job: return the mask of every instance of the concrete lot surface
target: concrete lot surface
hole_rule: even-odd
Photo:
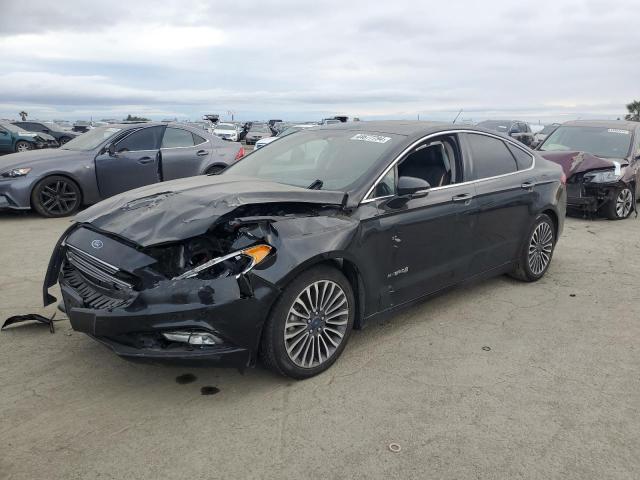
[[[503,277],[452,292],[398,314],[391,320],[354,334],[341,359],[325,374],[304,382],[287,381],[261,368],[246,371],[149,366],[127,363],[86,336],[73,332],[65,319],[58,322],[53,336],[43,325],[23,325],[0,332],[0,479],[147,479],[282,478],[593,479],[640,479],[640,220],[617,221],[569,219],[548,275],[536,284],[525,284]],[[54,308],[41,309],[41,282],[53,244],[70,221],[42,219],[30,214],[0,214],[1,271],[0,280],[0,318],[23,313],[52,313]],[[402,447],[399,453],[389,451],[390,442]]]

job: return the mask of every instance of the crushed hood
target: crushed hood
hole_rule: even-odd
[[[627,164],[627,160],[619,159],[616,160],[598,157],[586,152],[570,151],[571,152],[561,151],[556,151],[552,152],[540,151],[539,153],[546,159],[558,164],[562,167],[567,178],[570,178],[574,174],[586,172],[586,171],[619,167]]]
[[[272,203],[309,204],[342,206],[345,200],[345,192],[312,190],[246,177],[226,175],[200,176],[160,183],[123,193],[99,203],[81,212],[75,219],[78,223],[88,223],[99,230],[112,233],[144,247],[152,245],[182,240],[203,234],[221,217],[242,206]]]

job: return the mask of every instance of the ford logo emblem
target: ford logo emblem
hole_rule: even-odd
[[[104,245],[102,241],[97,239],[91,242],[91,246],[95,249],[101,249],[103,246]]]

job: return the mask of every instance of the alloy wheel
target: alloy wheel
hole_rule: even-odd
[[[25,152],[31,149],[30,145],[26,142],[19,142],[16,146],[17,151],[20,152]]]
[[[528,261],[530,270],[536,275],[541,275],[545,270],[549,264],[553,248],[553,231],[551,226],[546,222],[541,222],[536,227],[531,237],[528,253]]]
[[[618,194],[616,198],[616,203],[615,205],[616,213],[619,218],[626,218],[631,212],[633,201],[633,195],[630,189],[624,187]]]
[[[349,320],[349,303],[346,295],[342,288],[335,282],[327,280],[321,280],[308,285],[296,298],[288,313],[284,330],[284,339],[286,351],[290,359],[297,365],[304,368],[313,368],[325,362],[334,355],[344,338]]]
[[[67,214],[71,212],[76,208],[78,200],[78,194],[74,188],[67,182],[60,180],[43,185],[39,193],[40,202],[43,208],[49,213],[54,216]]]

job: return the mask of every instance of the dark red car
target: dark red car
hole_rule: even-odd
[[[567,179],[567,208],[577,210],[586,215],[600,213],[611,219],[624,219],[629,217],[636,208],[636,201],[640,192],[640,123],[627,121],[572,121],[563,124],[550,134],[538,148],[543,157],[562,166]]]

